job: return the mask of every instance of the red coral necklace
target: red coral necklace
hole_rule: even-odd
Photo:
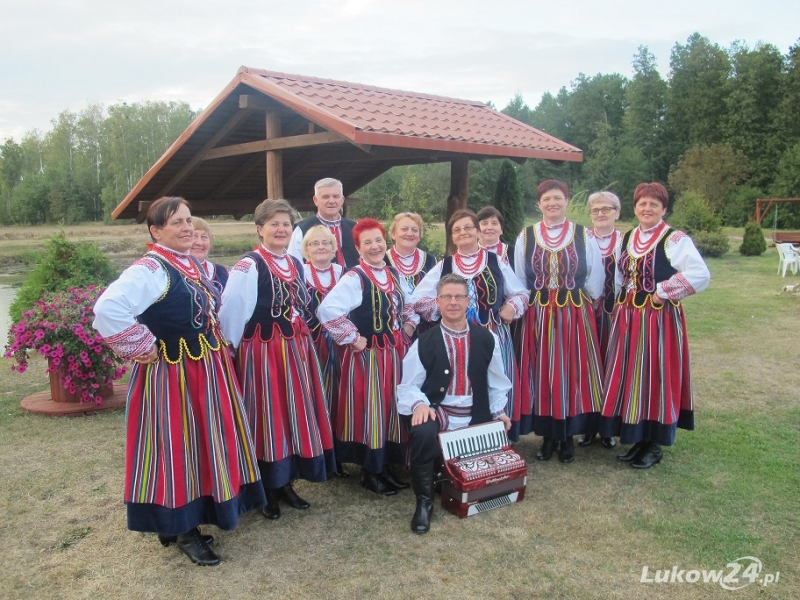
[[[569,231],[569,221],[563,221],[561,232],[554,237],[551,237],[548,232],[551,227],[546,225],[543,221],[539,223],[539,233],[540,237],[548,248],[558,248],[565,240]],[[552,227],[554,230],[557,225]]]

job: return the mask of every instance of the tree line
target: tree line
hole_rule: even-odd
[[[668,78],[661,77],[655,57],[646,46],[640,46],[632,61],[632,74],[581,74],[555,94],[546,93],[533,109],[518,94],[501,111],[584,150],[584,162],[556,164],[535,159],[514,167],[525,211],[535,214],[535,187],[543,178],[559,178],[571,184],[574,198],[582,199],[595,190],[613,190],[623,201],[623,219],[633,216],[629,201],[639,181],[662,181],[676,199],[689,192],[701,199],[722,225],[743,226],[753,213],[757,197],[800,197],[800,40],[785,53],[767,42],[752,47],[738,42],[725,49],[697,32],[671,50]],[[111,211],[197,114],[184,102],[144,102],[109,106],[92,105],[79,113],[61,112],[48,133],[29,132],[18,142],[8,138],[0,148],[0,224],[107,220]],[[388,217],[401,210],[413,210],[431,218],[444,218],[449,187],[449,164],[396,167],[359,190],[345,190],[360,200],[353,212]],[[504,161],[489,160],[470,164],[469,205],[475,208],[492,203]],[[783,205],[777,215],[777,227],[800,227],[800,205]]]

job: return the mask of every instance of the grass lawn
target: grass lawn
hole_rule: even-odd
[[[696,400],[696,431],[679,431],[676,445],[666,449],[663,463],[641,473],[614,460],[619,449],[578,448],[572,465],[534,460],[541,439],[528,435],[517,446],[529,461],[528,491],[524,502],[462,521],[436,507],[431,532],[419,537],[408,530],[414,503],[411,490],[383,499],[361,490],[356,477],[321,484],[297,483],[296,490],[313,504],[308,512],[285,508],[279,522],[266,521],[259,513],[244,516],[236,532],[207,527],[224,562],[218,568],[196,568],[173,547],[163,549],[153,536],[127,531],[123,501],[124,415],[122,411],[81,418],[57,419],[27,415],[19,410],[19,399],[45,387],[44,364],[38,363],[25,374],[11,373],[9,360],[0,360],[0,530],[3,556],[0,572],[0,598],[526,598],[800,598],[800,532],[798,451],[800,430],[800,294],[780,293],[783,285],[800,282],[800,276],[777,277],[777,254],[773,247],[763,257],[745,258],[734,252],[708,262],[714,278],[708,291],[686,300]],[[765,586],[755,582],[734,593],[715,583],[640,583],[645,565],[651,578],[656,570],[735,570],[727,564],[746,555],[762,560],[762,575],[780,573],[778,582]]]

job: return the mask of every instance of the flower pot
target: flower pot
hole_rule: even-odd
[[[66,374],[66,369],[62,366],[57,366],[55,370],[49,372],[51,396],[52,402],[76,403],[81,402],[80,393],[71,394],[64,386],[63,381]],[[113,382],[109,382],[105,389],[101,389],[100,394],[102,398],[107,398],[113,395],[114,388]]]

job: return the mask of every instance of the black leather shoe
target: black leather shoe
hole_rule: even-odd
[[[573,462],[575,457],[574,453],[573,436],[568,436],[565,441],[560,441],[560,447],[558,456],[558,460],[563,463],[569,463]]]
[[[416,508],[410,524],[411,529],[414,533],[421,534],[427,533],[430,528],[430,523],[433,510],[434,496],[434,468],[433,461],[425,464],[411,467],[411,472],[413,489],[416,497]]]
[[[541,461],[549,461],[552,457],[554,450],[556,442],[553,438],[544,437],[542,445],[540,451],[537,453],[536,458]]]
[[[220,558],[210,548],[201,535],[199,529],[195,528],[186,534],[178,535],[176,543],[179,549],[190,558],[193,563],[203,566],[214,566],[220,563]]]
[[[292,508],[304,510],[309,508],[310,504],[299,496],[293,489],[291,484],[287,484],[280,489],[278,494],[280,499],[281,499]]]
[[[172,543],[177,543],[177,535],[168,535],[158,534],[159,541],[164,547],[168,547]],[[211,535],[206,535],[200,534],[206,544],[210,544],[214,542],[214,537]]]
[[[630,447],[626,453],[618,455],[617,459],[623,462],[633,462],[638,458],[639,454],[645,451],[647,444],[648,443],[644,441],[640,441]]]
[[[613,437],[604,437],[602,438],[601,439],[601,445],[606,448],[610,449],[616,447],[617,442],[615,438]]]
[[[408,489],[410,486],[410,484],[401,480],[400,480],[393,475],[389,467],[385,467],[381,474],[379,476],[388,486],[400,490]]]
[[[348,472],[344,469],[343,464],[337,460],[335,464],[336,464],[336,468],[335,475],[338,477],[342,478],[346,478],[350,476]]]
[[[397,489],[389,486],[376,474],[362,470],[362,474],[361,483],[364,488],[376,494],[387,496],[397,494]]]
[[[278,489],[266,489],[266,496],[267,502],[266,506],[262,507],[261,511],[264,517],[270,520],[276,520],[280,518],[281,514],[280,507],[278,501]]]
[[[631,467],[638,469],[647,469],[660,462],[663,456],[663,452],[660,446],[656,443],[650,442],[647,446],[645,451],[640,454],[635,461],[631,463]]]
[[[578,440],[578,445],[582,447],[590,446],[593,442],[595,438],[595,433],[586,433]]]

